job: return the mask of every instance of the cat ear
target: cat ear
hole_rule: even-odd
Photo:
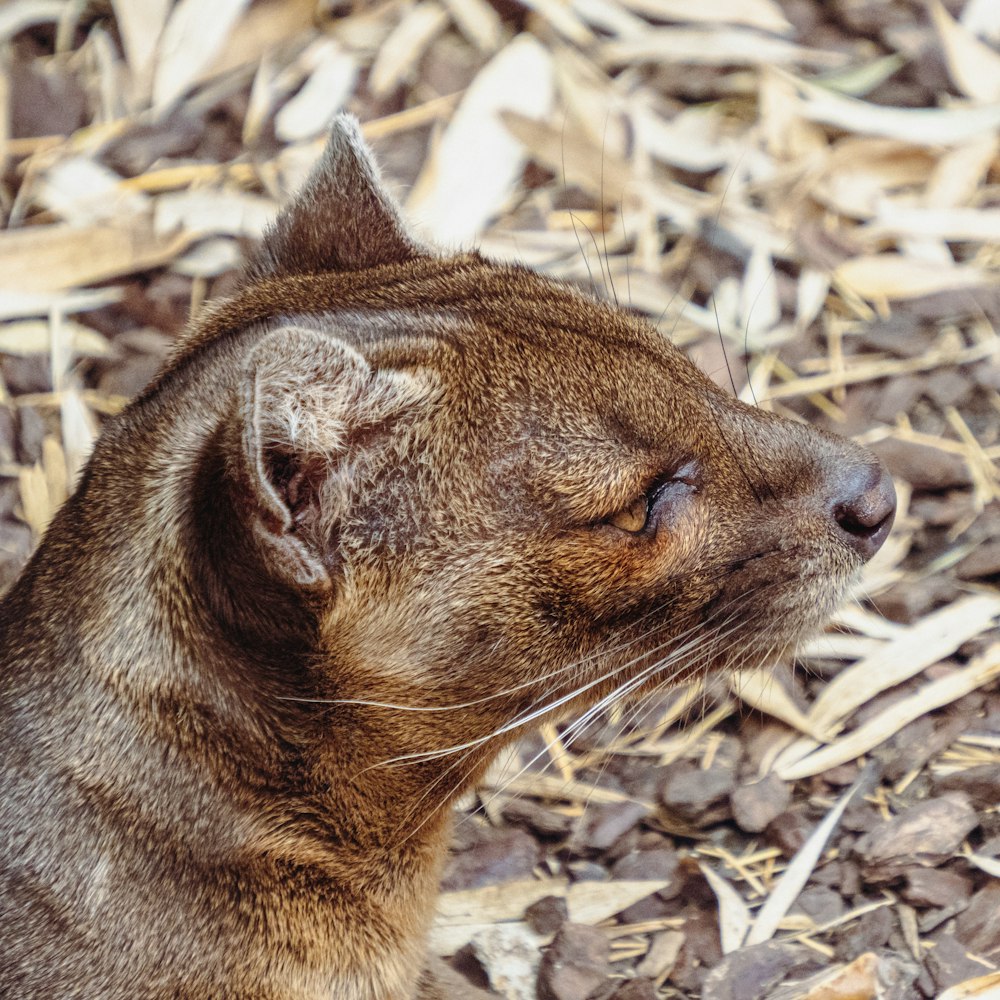
[[[429,383],[408,372],[374,371],[362,355],[337,338],[302,328],[284,328],[266,336],[251,353],[244,380],[241,404],[243,502],[248,528],[270,571],[288,583],[312,589],[329,587],[336,564],[336,537],[338,525],[350,502],[351,468],[366,430],[385,424],[428,397]]]
[[[248,262],[245,273],[250,280],[333,271],[357,271],[392,263],[400,263],[428,254],[408,233],[396,202],[382,184],[377,166],[363,139],[356,118],[342,114],[335,120],[324,152],[300,192],[280,214],[264,235],[262,244]]]

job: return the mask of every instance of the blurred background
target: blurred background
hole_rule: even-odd
[[[102,423],[141,388],[207,299],[233,292],[242,255],[317,158],[330,117],[343,108],[356,114],[408,216],[428,241],[523,262],[643,313],[715,379],[750,403],[855,436],[881,454],[895,476],[901,507],[894,533],[828,634],[803,648],[800,662],[689,687],[578,727],[549,727],[502,763],[459,823],[433,946],[479,985],[516,1000],[695,997],[759,1000],[1000,996],[1000,591],[1000,347],[1000,4],[995,0],[395,0],[367,3],[288,0],[6,0],[0,9],[0,591],[11,583],[72,485]]]

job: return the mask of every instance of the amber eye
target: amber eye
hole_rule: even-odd
[[[634,534],[643,530],[647,523],[649,511],[649,502],[647,496],[639,496],[629,506],[615,513],[607,519],[608,523],[623,531]]]

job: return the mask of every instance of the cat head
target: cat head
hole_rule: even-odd
[[[758,665],[822,624],[889,530],[895,508],[891,482],[872,454],[847,441],[741,403],[720,389],[644,319],[521,267],[493,264],[474,253],[451,256],[422,245],[407,229],[351,118],[341,117],[308,184],[282,212],[247,267],[242,290],[203,319],[160,381],[181,377],[187,364],[225,341],[240,345],[241,373],[234,395],[239,459],[231,465],[254,561],[274,584],[301,593],[315,616],[320,668],[312,676],[316,697],[438,709],[433,718],[409,716],[408,747],[513,736],[537,720],[618,694],[632,694],[693,674]]]

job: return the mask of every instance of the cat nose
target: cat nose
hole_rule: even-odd
[[[831,493],[831,514],[843,540],[864,560],[869,560],[883,544],[892,526],[896,510],[896,496],[892,478],[881,464],[854,464],[842,469],[834,481]]]

